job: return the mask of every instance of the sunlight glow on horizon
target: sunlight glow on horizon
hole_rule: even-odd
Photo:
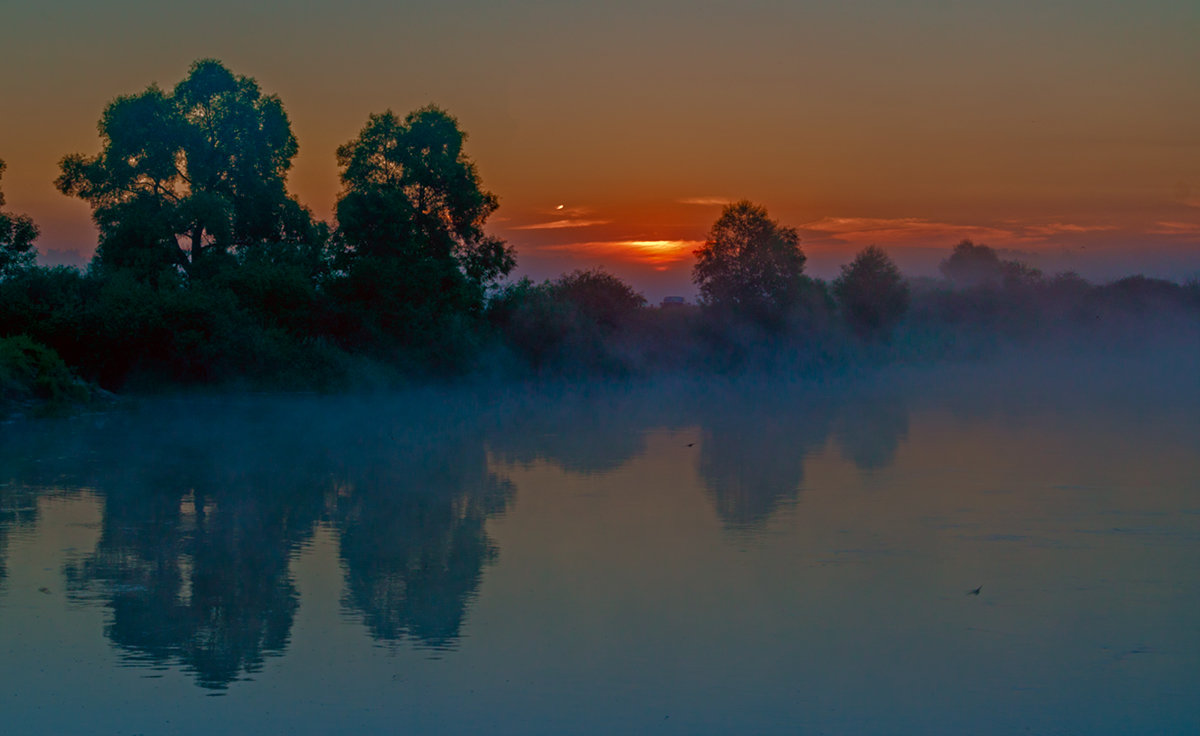
[[[609,258],[615,261],[632,262],[656,266],[659,271],[691,258],[694,250],[702,245],[704,241],[696,240],[613,240],[543,246],[540,250],[549,251],[558,251],[587,256]]]
[[[1193,0],[1150,0],[1136,5],[1075,0],[1052,4],[995,0],[955,4],[866,1],[856,4],[759,0],[697,8],[680,0],[646,3],[335,3],[322,0],[302,6],[269,0],[248,16],[237,3],[167,5],[134,0],[114,8],[64,0],[51,15],[35,4],[13,3],[0,27],[5,63],[0,68],[0,157],[9,165],[2,183],[8,211],[31,216],[43,232],[36,244],[46,263],[87,261],[97,242],[87,203],[61,195],[53,185],[63,155],[97,153],[96,123],[108,102],[156,83],[169,90],[198,58],[215,57],[281,99],[301,148],[288,179],[289,192],[331,225],[339,188],[336,149],[355,136],[369,114],[390,108],[401,113],[433,102],[453,114],[469,137],[465,151],[501,207],[485,226],[527,258],[566,272],[587,263],[629,268],[641,278],[653,267],[683,273],[693,263],[688,245],[706,236],[722,206],[744,198],[761,205],[782,225],[798,228],[805,253],[845,263],[863,246],[878,245],[901,254],[950,249],[962,239],[1054,257],[1086,250],[1071,266],[1085,272],[1101,252],[1120,252],[1121,267],[1097,265],[1097,279],[1121,269],[1187,279],[1200,272],[1200,91],[1195,83],[1200,6]],[[146,38],[176,39],[162,48],[145,45]]]

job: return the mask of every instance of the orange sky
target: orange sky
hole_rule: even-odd
[[[47,260],[68,260],[95,247],[87,207],[52,188],[58,159],[70,152],[97,152],[96,123],[105,104],[117,95],[178,82],[194,59],[212,55],[282,98],[302,147],[290,180],[293,191],[320,216],[329,218],[337,192],[334,148],[356,135],[370,112],[439,103],[459,118],[486,186],[501,198],[492,229],[517,246],[522,271],[541,278],[580,266],[604,265],[656,298],[666,293],[689,293],[690,252],[720,212],[720,202],[747,198],[763,204],[782,223],[800,228],[812,273],[829,277],[859,246],[885,245],[909,272],[926,273],[963,236],[1022,253],[1049,270],[1070,267],[1100,278],[1134,270],[1185,278],[1200,273],[1200,23],[1195,0],[1009,2],[635,2],[578,3],[460,0],[423,4],[363,0],[354,4],[215,1],[189,5],[132,0],[102,6],[75,0],[50,0],[6,10],[0,34],[0,156],[10,164],[3,183],[9,210],[31,214],[44,231],[39,246]]]

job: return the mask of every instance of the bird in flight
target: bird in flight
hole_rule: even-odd
[[[967,592],[967,595],[972,595],[976,596],[980,595],[982,589],[982,585]]]

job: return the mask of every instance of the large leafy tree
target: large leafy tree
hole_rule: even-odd
[[[0,279],[4,278],[32,266],[37,255],[33,244],[38,234],[38,229],[29,216],[11,214],[0,210]],[[1,177],[7,165],[0,159],[0,175]],[[0,190],[0,207],[4,206],[5,200],[2,190]]]
[[[767,210],[746,200],[727,205],[712,228],[704,245],[695,252],[697,259],[693,272],[693,280],[699,287],[702,301],[709,306],[725,308],[757,318],[774,319],[781,317],[801,300],[806,284],[803,270],[806,258],[799,246],[799,236],[795,229],[782,226],[768,216]]]
[[[107,106],[98,125],[103,145],[98,156],[70,155],[62,158],[57,186],[64,193],[90,202],[101,235],[98,253],[100,264],[153,273],[179,267],[196,277],[197,267],[210,255],[237,253],[260,244],[302,239],[311,227],[311,217],[286,191],[285,177],[299,148],[282,104],[277,96],[263,94],[254,79],[235,75],[215,59],[195,61],[187,77],[168,92],[153,84],[141,93],[119,97]]]
[[[984,244],[975,245],[971,240],[962,240],[953,250],[950,256],[941,262],[939,268],[943,275],[958,285],[966,287],[995,287],[1001,285],[1007,288],[1015,288],[1039,282],[1043,278],[1040,270],[1016,260],[1001,260],[996,250]]]
[[[378,327],[394,335],[412,334],[414,330],[430,329],[446,315],[479,312],[487,289],[516,265],[511,247],[484,232],[485,221],[499,206],[495,196],[483,188],[476,168],[462,149],[465,137],[454,117],[434,106],[426,106],[400,119],[392,111],[372,115],[356,139],[338,148],[337,156],[344,188],[337,204],[338,235],[344,246],[342,266],[346,299],[368,308]]]
[[[898,268],[885,251],[875,246],[869,246],[859,253],[851,263],[841,267],[841,274],[833,285],[833,291],[847,323],[858,334],[865,337],[885,337],[901,319],[909,307],[910,295],[909,288]]]

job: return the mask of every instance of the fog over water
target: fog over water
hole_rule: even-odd
[[[1133,350],[1055,355],[1016,353],[983,361],[806,378],[761,374],[665,381],[481,385],[342,396],[201,396],[146,398],[105,414],[7,423],[0,428],[0,708],[19,733],[201,733],[235,722],[247,730],[307,733],[396,730],[419,733],[1013,733],[1188,733],[1200,727],[1200,633],[1194,621],[1200,595],[1200,343],[1147,338]]]

